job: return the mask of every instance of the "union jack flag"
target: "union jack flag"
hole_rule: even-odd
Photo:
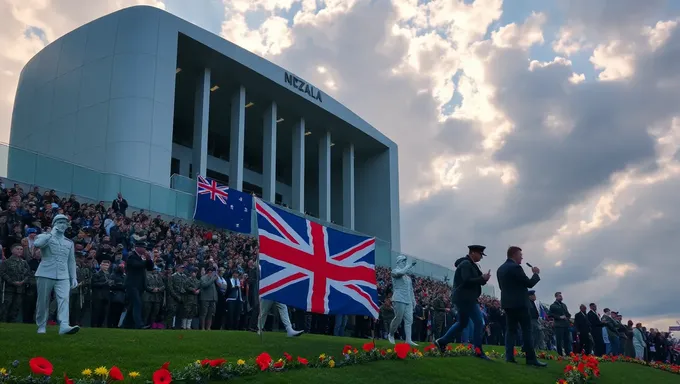
[[[377,318],[379,312],[375,268],[375,239],[342,232],[308,220],[266,203],[256,198],[256,205],[259,241],[259,262],[261,270],[259,289],[260,297],[315,313],[326,314],[365,315]]]
[[[227,204],[228,193],[229,187],[227,186],[218,184],[215,180],[209,180],[202,176],[198,175],[197,178],[198,189],[197,194],[200,195],[209,195],[210,199],[214,201],[216,198],[223,204]]]

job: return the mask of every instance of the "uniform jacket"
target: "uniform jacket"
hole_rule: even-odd
[[[0,265],[0,288],[5,292],[12,292],[23,293],[25,286],[28,282],[31,274],[30,267],[26,261],[16,256],[11,256]],[[18,286],[14,284],[16,282],[21,282],[22,284]]]
[[[66,237],[59,238],[51,234],[41,234],[36,237],[34,245],[41,249],[42,258],[35,275],[37,277],[48,278],[58,280],[77,280],[76,266],[74,248],[74,243]]]
[[[150,302],[159,303],[163,302],[164,293],[165,289],[165,283],[162,276],[158,273],[154,272],[146,272],[146,284],[145,291],[143,294],[143,302]],[[157,292],[153,292],[154,287],[160,290]]]
[[[403,268],[396,268],[392,270],[392,283],[393,287],[392,302],[394,303],[398,302],[415,306],[416,303],[411,278],[406,274],[412,267],[412,265],[408,265]]]
[[[459,304],[476,303],[481,294],[481,287],[487,283],[482,276],[483,274],[477,265],[469,256],[466,256],[457,260],[454,265],[456,268],[453,281],[452,303]]]
[[[528,289],[534,287],[540,280],[539,275],[534,274],[530,279],[525,273],[521,266],[511,259],[507,259],[497,270],[497,278],[501,292],[501,307],[505,309],[513,309],[528,308],[530,301],[528,298]]]

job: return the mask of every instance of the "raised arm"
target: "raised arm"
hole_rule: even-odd
[[[397,277],[397,278],[401,277],[406,274],[414,267],[415,263],[412,263],[402,268],[398,268],[393,269],[391,273],[393,277]]]
[[[530,278],[526,275],[522,267],[519,264],[512,268],[512,274],[513,278],[528,288],[534,287],[540,280],[540,276],[537,274],[535,274]]]
[[[484,286],[487,282],[483,276],[477,276],[474,272],[474,267],[471,262],[465,261],[458,267],[463,269],[461,269],[461,277],[463,281],[463,286]]]
[[[44,234],[37,235],[34,241],[34,244],[36,247],[41,249],[46,247],[49,243],[49,241],[52,237],[52,233],[42,233]]]

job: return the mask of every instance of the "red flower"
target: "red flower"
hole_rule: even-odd
[[[585,365],[583,363],[579,363],[577,367],[578,371],[581,373],[585,373]]]
[[[209,365],[209,364],[211,360],[209,359],[203,359],[205,360],[201,360],[200,364],[203,366]]]
[[[278,361],[274,363],[273,367],[277,369],[279,369],[283,367],[284,363],[283,361]]]
[[[212,367],[217,367],[222,365],[226,363],[227,361],[224,359],[215,359],[213,360],[209,360],[208,364]]]
[[[399,359],[405,359],[407,356],[410,350],[410,346],[409,345],[405,343],[400,343],[402,344],[397,344],[394,349]]]
[[[479,347],[475,347],[475,351],[474,349],[475,354],[479,356],[480,354],[481,356],[481,349]]]
[[[271,357],[268,353],[264,352],[263,351],[256,359],[256,364],[260,367],[261,371],[265,371],[270,365],[272,361]]]
[[[365,343],[362,348],[365,352],[369,352],[376,348],[374,342],[368,342],[370,343]]]
[[[380,352],[382,356],[385,356],[386,355],[386,351],[383,349],[381,349]]]
[[[431,344],[432,345],[429,345],[424,348],[424,352],[428,352],[437,348],[435,345]]]
[[[164,368],[162,368],[154,372],[153,377],[152,375],[153,384],[168,384],[172,382],[172,377],[170,371]],[[170,363],[165,363],[168,364]]]
[[[74,381],[73,380],[68,378],[65,372],[64,375],[64,383],[67,384],[74,384]]]
[[[53,372],[53,367],[51,363],[46,359],[42,357],[37,357],[30,359],[29,364],[31,371],[35,374],[43,375],[47,376],[51,376]]]
[[[286,352],[283,353],[285,354],[283,354],[285,358],[288,362],[292,362],[293,358],[291,355]]]
[[[161,369],[166,370],[170,371],[169,370],[169,366],[170,362],[166,362],[162,365]]]
[[[109,378],[114,381],[123,381],[124,377],[121,371],[117,366],[112,366],[109,372]]]
[[[350,345],[345,345],[345,346],[342,351],[343,356],[344,355],[347,354],[352,350],[352,346]]]
[[[298,362],[303,365],[307,365],[308,364],[308,360],[299,356],[298,355],[297,360]]]

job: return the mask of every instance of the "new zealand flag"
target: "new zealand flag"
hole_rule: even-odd
[[[251,233],[252,197],[250,194],[230,189],[227,185],[222,185],[213,180],[206,177],[198,176],[197,187],[196,203],[194,215],[194,220],[202,221],[220,228],[242,233]]]

